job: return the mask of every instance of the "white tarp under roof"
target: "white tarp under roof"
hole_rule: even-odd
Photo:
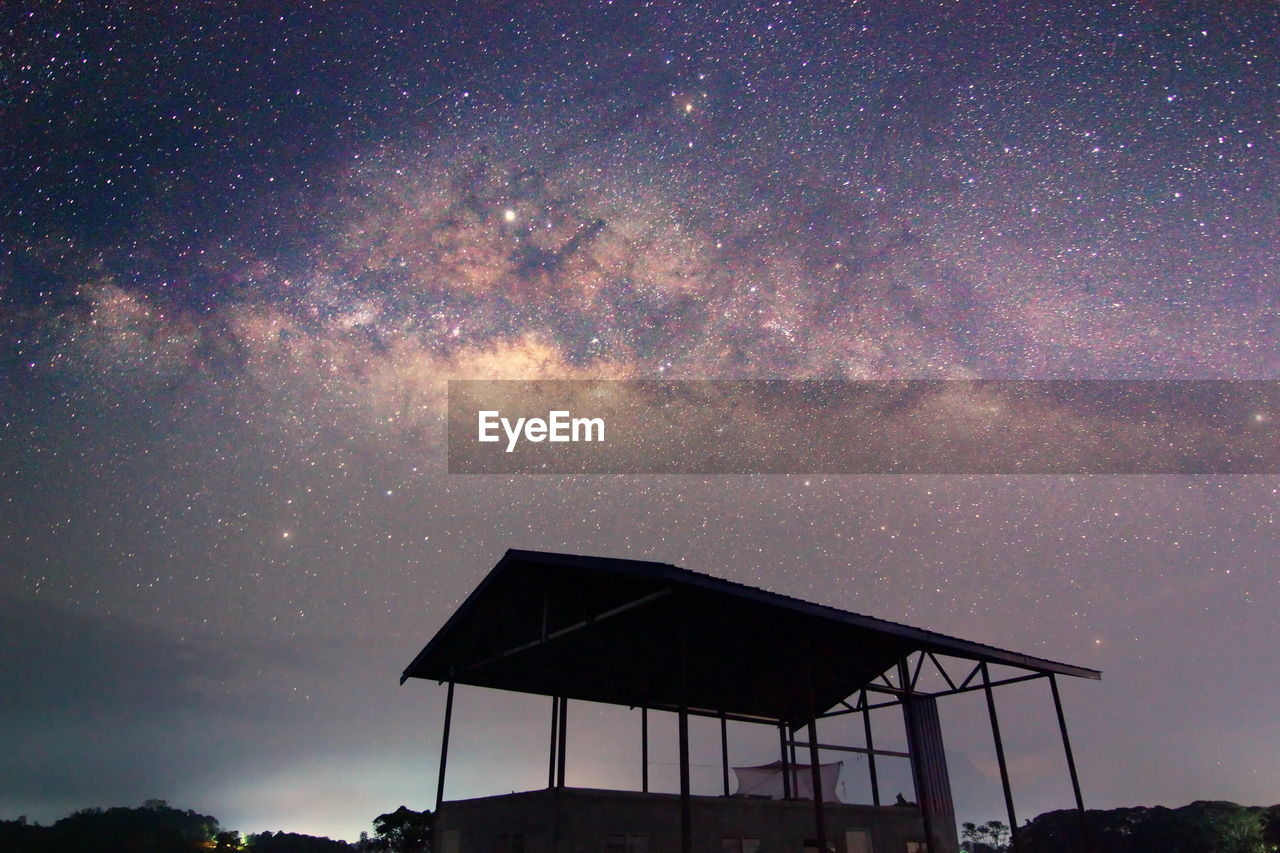
[[[738,781],[738,788],[734,796],[750,796],[784,799],[784,765],[780,760],[766,765],[733,768]],[[789,764],[786,768],[791,778],[790,791],[793,799],[813,799],[813,778],[810,764]],[[841,802],[836,795],[836,788],[843,762],[818,764],[823,802]]]

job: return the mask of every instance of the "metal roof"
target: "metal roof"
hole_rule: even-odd
[[[817,604],[657,562],[510,549],[404,671],[400,680],[419,678],[590,701],[675,711],[684,703],[690,712],[801,725],[854,694],[912,652],[927,652],[1030,671],[1099,679],[1099,672]]]

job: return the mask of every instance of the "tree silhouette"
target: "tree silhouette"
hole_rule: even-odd
[[[431,846],[431,838],[434,816],[430,810],[415,812],[402,804],[396,811],[377,816],[373,822],[375,834],[388,845],[388,849],[397,853],[429,853]]]
[[[92,850],[101,853],[193,853],[206,848],[219,831],[218,821],[214,817],[193,811],[172,808],[164,800],[148,800],[142,807],[88,808],[77,811],[47,827],[27,824],[25,820],[0,823],[0,849],[7,851],[33,851]]]
[[[1040,815],[1020,830],[1018,853],[1205,853],[1276,853],[1280,847],[1280,807],[1248,807],[1226,802],[1198,801],[1179,808],[1143,807],[1086,811],[1083,822],[1076,811],[1057,811]]]
[[[962,836],[963,840],[961,846],[965,853],[1006,853],[1010,848],[1010,830],[1002,821],[992,820],[982,824],[967,822],[962,825]]]
[[[254,853],[339,853],[353,849],[346,842],[333,840],[326,837],[320,837],[288,832],[275,832],[267,832],[251,835],[246,839],[246,848]]]

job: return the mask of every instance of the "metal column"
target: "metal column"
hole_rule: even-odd
[[[1005,756],[988,670],[987,662],[983,661],[980,665],[980,670],[989,713],[995,747],[1010,828],[1011,840],[1014,849],[1016,850],[1018,829]]]
[[[929,849],[935,853],[958,853],[959,841],[956,831],[955,813],[936,698],[931,695],[911,693],[909,702],[903,706],[913,772],[919,799],[918,803],[929,837]]]
[[[1081,838],[1087,851],[1094,849],[1090,836],[1090,830],[1086,816],[1078,776],[1059,692],[1055,673],[1049,673],[1048,677],[1051,689],[1068,767],[1080,822]]]
[[[556,781],[556,788],[565,788],[566,763],[567,719],[567,697],[561,696],[559,700],[559,734],[557,756]]]
[[[819,853],[827,853],[827,830],[822,792],[821,773],[819,764],[818,741],[815,721],[811,719],[807,727],[811,768],[811,775],[814,801],[816,837]]]
[[[723,795],[727,798],[730,794],[730,785],[728,755],[727,740],[727,722],[723,711],[720,716],[721,751],[722,765],[723,789]]]
[[[443,799],[449,740],[451,728],[451,720],[455,686],[453,681],[448,682],[445,715],[439,766],[436,802],[436,812],[438,812]]]
[[[558,697],[553,696],[552,700],[548,774],[548,788],[555,788],[556,782],[559,701]]]
[[[910,676],[906,658],[905,657],[897,663],[899,685],[902,691],[900,698],[904,715],[904,725],[908,739],[908,750],[911,756],[909,761],[917,806],[920,810],[926,839],[931,842],[934,838],[933,824],[931,811],[922,794],[923,787],[918,766],[921,750],[919,744],[914,742],[911,720],[911,707],[912,697],[910,687]]]
[[[648,708],[642,706],[642,751],[642,791],[647,793],[649,789],[649,764],[648,749],[649,745],[648,730]]]
[[[552,756],[554,780],[552,803],[552,851],[561,851],[563,837],[563,807],[561,795],[564,787],[565,777],[567,714],[567,697],[557,695],[553,700],[553,729],[557,734]]]
[[[791,788],[791,771],[788,759],[786,724],[780,721],[778,725],[781,760],[783,776],[783,786],[784,800],[790,800],[792,795]]]
[[[680,600],[678,607],[679,633],[678,664],[680,695],[678,722],[678,737],[680,778],[681,853],[693,853],[692,831],[691,795],[690,786],[687,695],[688,691],[687,652],[688,629],[687,602]]]
[[[692,853],[690,776],[689,765],[688,714],[687,709],[682,702],[679,712],[679,747],[680,779],[681,837],[681,847],[682,853]]]
[[[1056,711],[1073,790],[1077,808],[1082,814],[1085,810],[1082,798],[1081,790],[1066,723],[1055,674],[1051,672],[1048,676]]]
[[[877,807],[881,805],[873,740],[869,711],[867,693],[865,689],[860,692],[863,716],[864,730],[873,803]]]

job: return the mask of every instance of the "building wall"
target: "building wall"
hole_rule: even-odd
[[[606,836],[644,837],[648,853],[677,853],[680,849],[680,799],[678,795],[566,788],[560,791],[542,790],[442,803],[436,821],[436,853],[606,853]],[[804,853],[805,841],[815,838],[813,802],[697,796],[691,798],[693,849],[699,853],[722,853],[725,838],[759,839],[758,853]],[[846,830],[869,830],[872,853],[907,853],[923,841],[924,831],[919,812],[915,807],[881,807],[827,803],[825,809],[829,847],[836,853],[865,853],[846,849]]]

